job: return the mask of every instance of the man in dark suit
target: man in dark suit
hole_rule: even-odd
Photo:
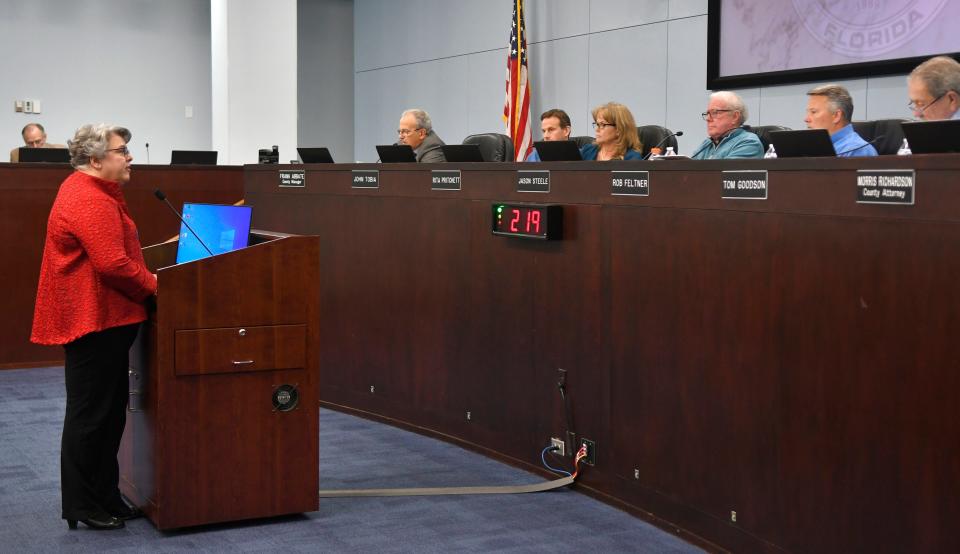
[[[432,129],[432,122],[429,115],[424,110],[416,109],[410,109],[403,112],[397,130],[399,138],[398,144],[406,144],[412,147],[416,156],[417,162],[427,163],[446,162],[441,146],[445,144]]]

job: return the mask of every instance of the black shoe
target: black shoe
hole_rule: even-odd
[[[123,509],[117,512],[113,512],[110,514],[118,520],[125,521],[142,517],[145,515],[143,511],[136,507],[127,506],[125,505]]]
[[[126,527],[123,521],[115,517],[104,514],[84,519],[77,520],[71,519],[67,519],[68,527],[72,530],[77,529],[77,522],[79,521],[94,530],[114,530]]]

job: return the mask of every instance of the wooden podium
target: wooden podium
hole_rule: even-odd
[[[126,428],[120,450],[121,492],[144,511],[159,530],[318,510],[318,402],[319,329],[318,304],[318,238],[253,231],[249,248],[175,266],[176,241],[144,248],[147,265],[158,274],[159,291],[156,303],[131,352],[130,391]]]

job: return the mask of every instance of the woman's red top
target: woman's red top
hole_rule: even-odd
[[[36,302],[31,341],[44,345],[66,344],[86,334],[114,327],[141,322],[146,319],[145,299],[156,293],[157,281],[145,265],[136,227],[128,212],[119,183],[104,180],[76,170],[61,185],[49,216]]]

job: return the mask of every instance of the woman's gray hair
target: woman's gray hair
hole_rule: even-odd
[[[710,99],[717,98],[723,101],[728,109],[740,112],[741,118],[738,125],[744,125],[748,119],[748,111],[746,106],[741,97],[737,94],[731,91],[717,91],[710,95]]]
[[[103,159],[106,154],[111,136],[121,136],[128,144],[132,136],[129,130],[123,127],[101,124],[86,124],[77,129],[73,138],[67,141],[70,157],[70,163],[75,168],[82,168],[87,166],[92,158]]]
[[[417,128],[422,128],[429,134],[432,130],[432,122],[428,113],[420,109],[408,109],[402,113],[401,118],[409,114],[415,118]]]

